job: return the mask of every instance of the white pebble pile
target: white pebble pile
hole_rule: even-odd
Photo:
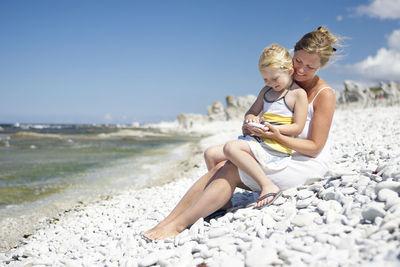
[[[200,168],[192,168],[185,176],[165,185],[126,192],[95,203],[79,206],[49,221],[47,225],[25,240],[16,248],[0,254],[0,265],[5,266],[177,266],[278,266],[400,266],[400,108],[396,106],[361,109],[340,109],[336,111],[334,124],[331,133],[334,138],[332,148],[335,163],[333,172],[327,177],[315,177],[305,185],[288,190],[272,206],[259,210],[245,206],[257,197],[255,193],[237,190],[232,200],[237,208],[208,223],[201,219],[174,239],[156,243],[146,242],[140,234],[153,226],[168,214],[190,186],[206,169],[204,163],[197,163]],[[222,143],[226,141],[226,135],[220,135],[219,140],[215,135],[213,141],[218,140]],[[207,140],[202,145],[207,147]]]

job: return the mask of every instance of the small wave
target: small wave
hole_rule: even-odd
[[[13,127],[22,129],[23,130],[35,129],[36,130],[53,129],[62,129],[62,127],[61,125],[43,124],[21,124],[17,123],[13,125]]]
[[[159,133],[141,130],[121,130],[116,132],[110,133],[102,133],[98,135],[98,137],[103,138],[122,137],[166,137],[170,135],[168,135],[163,133]]]
[[[31,132],[17,132],[11,135],[14,138],[54,138],[61,139],[65,138],[65,135],[57,134],[46,134]]]
[[[120,131],[109,133],[102,133],[95,135],[80,135],[82,134],[76,135],[57,134],[43,133],[39,133],[27,131],[23,131],[17,132],[11,135],[12,138],[43,138],[66,139],[70,140],[77,139],[104,139],[127,138],[135,138],[158,137],[169,137],[169,134],[153,132],[149,131],[141,130],[120,130]]]

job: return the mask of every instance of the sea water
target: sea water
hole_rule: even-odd
[[[86,125],[58,125],[19,124],[15,125],[0,125],[0,247],[6,243],[4,233],[14,229],[20,231],[28,231],[30,225],[34,225],[35,221],[82,202],[87,202],[102,195],[111,194],[129,188],[138,188],[161,182],[161,177],[157,177],[157,172],[170,162],[183,157],[184,153],[178,148],[198,140],[199,137],[184,135],[173,135],[165,134],[156,129],[108,126]]]

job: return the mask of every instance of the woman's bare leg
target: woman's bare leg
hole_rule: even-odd
[[[279,191],[279,189],[266,175],[258,162],[252,152],[246,140],[235,140],[227,143],[224,147],[224,152],[227,158],[234,164],[249,175],[260,185],[261,191],[260,196],[263,196],[268,193],[275,193]],[[254,207],[259,207],[265,205],[273,199],[273,195],[269,197],[264,199],[255,204]]]
[[[217,164],[221,162],[225,162],[227,159],[223,151],[223,146],[225,145],[219,145],[215,146],[212,146],[206,149],[204,153],[205,163],[206,161],[207,168],[209,171],[213,169]]]
[[[186,208],[186,210],[178,215],[167,223],[159,227],[150,233],[145,236],[156,241],[176,236],[190,225],[197,221],[199,218],[207,216],[220,208],[229,201],[236,187],[242,184],[241,183],[237,168],[232,163],[228,162],[215,174],[215,178],[211,182],[192,204],[190,207]]]
[[[199,179],[194,183],[182,198],[175,208],[171,212],[167,217],[153,228],[145,232],[146,237],[150,236],[156,229],[163,226],[168,223],[174,219],[183,212],[195,202],[207,186],[207,185],[211,183],[219,169],[225,164],[225,162],[221,162],[218,164]],[[227,209],[229,206],[230,201],[227,202]]]

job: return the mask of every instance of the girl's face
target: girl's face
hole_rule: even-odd
[[[315,77],[316,73],[321,67],[320,60],[320,56],[317,54],[311,54],[303,50],[300,50],[295,52],[293,58],[294,75],[293,79],[299,82],[307,81],[312,79]]]
[[[292,79],[293,69],[288,70],[284,71],[285,70],[279,70],[267,67],[260,70],[260,73],[264,80],[265,84],[271,87],[276,91],[280,91],[286,89],[290,86]]]

